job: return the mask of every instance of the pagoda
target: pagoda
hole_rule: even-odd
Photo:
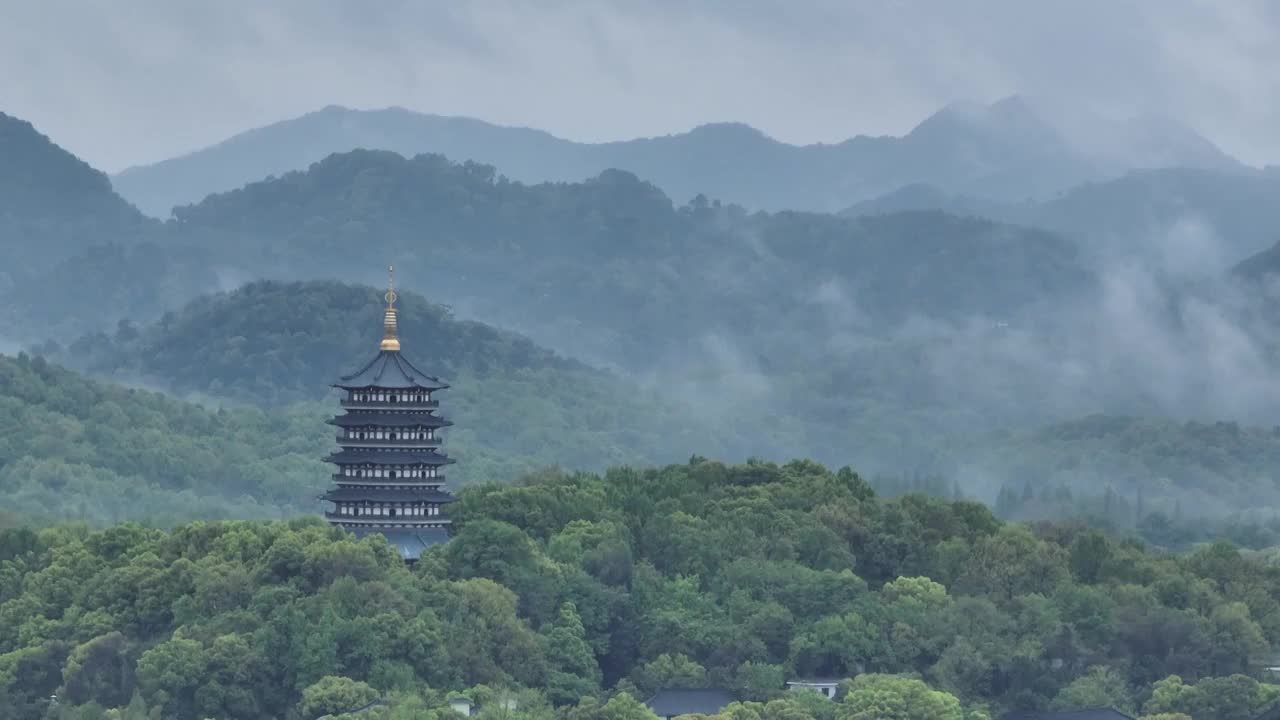
[[[377,355],[356,372],[339,379],[332,385],[342,391],[341,405],[346,412],[327,422],[336,426],[339,450],[325,459],[337,467],[333,479],[337,485],[321,498],[334,504],[333,511],[324,513],[327,520],[360,536],[382,534],[408,562],[414,562],[427,547],[448,541],[450,522],[446,510],[455,499],[444,487],[443,467],[454,462],[440,451],[440,430],[453,424],[435,413],[439,403],[434,394],[449,387],[438,379],[420,371],[402,354],[397,329],[393,268],[389,268],[389,279],[384,318],[384,335]]]

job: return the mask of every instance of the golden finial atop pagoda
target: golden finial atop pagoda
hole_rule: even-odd
[[[388,266],[388,289],[384,296],[387,306],[384,316],[384,337],[380,344],[380,351],[400,351],[400,345],[397,335],[397,312],[395,308],[395,303],[398,297],[394,289],[394,266]]]

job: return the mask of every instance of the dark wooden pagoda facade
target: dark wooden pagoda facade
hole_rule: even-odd
[[[384,335],[377,355],[358,371],[333,384],[342,391],[341,405],[347,411],[328,422],[337,427],[338,450],[326,459],[337,467],[333,479],[337,485],[321,498],[335,505],[324,517],[331,523],[345,528],[360,536],[382,534],[408,562],[416,561],[425,548],[448,541],[450,524],[446,508],[455,499],[445,488],[444,466],[454,462],[441,451],[440,430],[453,424],[436,413],[439,402],[434,395],[449,386],[417,369],[401,352],[397,329],[396,292],[390,286],[385,296]]]

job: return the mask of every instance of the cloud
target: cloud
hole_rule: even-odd
[[[49,0],[10,6],[0,30],[0,89],[4,111],[24,117],[91,163],[110,171],[196,149],[239,131],[334,104],[362,107],[402,106],[426,112],[475,116],[498,123],[535,126],[573,139],[595,141],[678,132],[709,121],[740,120],[789,142],[839,141],[856,134],[901,134],[943,103],[963,99],[988,101],[1016,92],[1110,112],[1154,111],[1179,118],[1255,164],[1280,161],[1280,100],[1280,10],[1265,0],[1213,3],[1206,0],[1041,2],[865,2],[663,1],[639,4],[499,0],[467,4],[322,0],[273,3],[142,0],[127,4]]]

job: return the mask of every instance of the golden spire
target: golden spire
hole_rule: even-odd
[[[388,266],[388,289],[384,296],[387,306],[384,316],[384,337],[380,344],[380,351],[400,351],[400,343],[397,337],[397,312],[394,305],[398,297],[394,289],[394,266]]]

